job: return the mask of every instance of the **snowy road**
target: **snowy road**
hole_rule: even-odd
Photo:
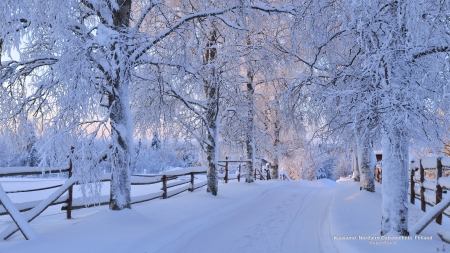
[[[295,182],[264,192],[250,201],[245,202],[231,210],[227,211],[227,215],[204,224],[184,234],[173,243],[161,248],[161,252],[269,252],[336,252],[331,238],[328,219],[328,211],[331,201],[333,190],[328,188],[311,188]]]

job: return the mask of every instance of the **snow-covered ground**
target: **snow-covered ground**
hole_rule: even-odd
[[[376,193],[371,193],[364,191],[359,191],[359,184],[349,180],[339,180],[335,190],[330,211],[331,230],[334,236],[346,236],[355,238],[346,238],[341,239],[337,237],[333,242],[340,252],[391,252],[395,253],[406,252],[419,252],[423,253],[440,252],[447,248],[446,252],[450,252],[450,245],[443,243],[437,235],[437,231],[444,229],[450,229],[450,219],[444,215],[442,227],[433,221],[420,235],[420,238],[415,238],[413,234],[410,238],[382,238],[379,233],[381,226],[381,185],[376,182]],[[411,228],[424,214],[420,209],[420,201],[416,201],[416,205],[409,204],[409,227]]]
[[[110,211],[106,206],[77,210],[73,212],[74,219],[69,220],[65,219],[65,213],[60,210],[60,206],[51,207],[30,224],[39,235],[39,239],[26,241],[19,232],[6,241],[0,241],[0,252],[135,252],[295,252],[442,252],[443,243],[437,236],[436,231],[442,228],[449,228],[450,220],[445,217],[442,226],[432,223],[422,232],[422,236],[432,236],[432,240],[382,240],[370,240],[368,236],[379,236],[381,209],[381,196],[378,184],[376,193],[360,192],[358,184],[348,180],[342,180],[337,183],[329,180],[312,181],[257,181],[253,185],[234,181],[227,184],[220,184],[219,195],[215,197],[205,193],[205,187],[192,192],[186,192],[165,200],[155,200],[133,205],[132,210]],[[423,214],[418,207],[410,205],[410,226],[414,224]],[[2,180],[5,190],[16,188],[22,184],[19,179],[6,181]],[[12,222],[8,216],[0,216],[0,232]],[[20,199],[19,195],[10,194],[15,202]],[[379,241],[381,245],[371,244],[371,241]],[[46,180],[51,184],[58,180]],[[356,236],[355,240],[344,236]]]

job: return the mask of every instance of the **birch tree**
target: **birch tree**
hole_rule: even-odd
[[[134,130],[129,98],[130,89],[134,79],[139,75],[137,71],[145,66],[172,66],[183,69],[189,68],[178,61],[168,61],[155,52],[164,52],[162,45],[176,37],[176,32],[191,21],[209,16],[218,16],[231,12],[238,7],[232,3],[217,5],[217,9],[208,8],[187,13],[172,12],[168,5],[154,1],[109,0],[93,1],[88,0],[54,1],[29,1],[20,2],[12,1],[2,1],[1,7],[7,15],[2,16],[1,32],[2,52],[1,73],[2,121],[13,118],[23,111],[46,120],[48,131],[55,137],[64,138],[62,134],[71,132],[85,140],[90,138],[92,142],[98,136],[103,136],[105,147],[109,147],[108,161],[112,164],[112,175],[110,209],[119,210],[130,207],[130,170],[133,146],[133,134]],[[264,4],[246,4],[245,8],[272,13],[288,13],[295,14],[295,5],[275,7]],[[6,60],[4,55],[16,50],[19,56]],[[27,90],[26,95],[17,93],[21,90]],[[222,18],[221,22],[229,23],[227,19]],[[213,89],[208,93],[214,95]]]

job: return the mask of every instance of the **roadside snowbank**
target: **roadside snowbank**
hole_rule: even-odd
[[[441,252],[444,244],[437,235],[437,230],[450,229],[450,219],[444,216],[443,225],[440,226],[433,222],[417,237],[413,235],[409,238],[384,238],[380,236],[381,222],[381,185],[376,182],[376,192],[374,193],[359,190],[359,183],[352,180],[340,179],[334,193],[330,211],[331,231],[335,244],[340,252],[363,252],[367,253],[388,252],[398,253],[401,252],[419,252],[423,253],[430,252]],[[420,209],[420,207],[409,204],[409,227],[411,228],[424,214]],[[444,248],[450,248],[450,245],[445,244]]]

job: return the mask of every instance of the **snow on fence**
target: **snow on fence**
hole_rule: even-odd
[[[149,194],[138,196],[133,196],[131,199],[132,204],[143,202],[158,198],[168,198],[176,195],[184,191],[188,190],[192,191],[206,185],[206,181],[197,183],[194,183],[194,174],[206,174],[206,168],[198,167],[193,167],[175,171],[168,171],[158,175],[135,175],[131,177],[131,185],[147,185],[151,184],[162,183],[161,191]],[[85,205],[82,198],[73,198],[73,193],[69,191],[72,186],[68,188],[69,193],[67,195],[58,197],[49,205],[65,204],[62,209],[67,211],[67,218],[71,218],[71,210],[93,206],[95,205]],[[28,171],[26,168],[19,168],[19,172],[10,173],[17,168],[0,168],[0,177],[39,174],[66,172],[69,172],[71,177],[71,168],[61,169],[44,170],[30,167]],[[30,210],[44,200],[37,200],[21,203],[16,203],[15,206],[22,212]],[[39,191],[60,187],[63,185],[59,184],[53,186],[22,190],[5,191],[8,194]],[[95,204],[105,205],[109,204],[110,196],[100,196],[100,203]],[[178,176],[191,175],[191,180],[182,180],[171,182],[167,181],[176,180]],[[100,181],[106,182],[111,180],[111,173],[105,173]],[[173,187],[182,185],[190,183],[190,184],[182,188],[182,190],[178,189],[172,191],[168,190]],[[5,215],[9,213],[4,208],[0,207],[0,215]]]
[[[72,163],[70,160],[69,168],[48,168],[48,169],[29,167],[0,168],[0,177],[5,177],[27,175],[68,172],[68,179],[65,183],[52,186],[31,189],[8,191],[4,195],[9,194],[38,191],[46,190],[54,188],[59,188],[53,193],[47,199],[14,204],[18,211],[25,213],[23,218],[28,222],[30,222],[45,210],[49,206],[60,204],[64,204],[61,210],[66,210],[68,219],[71,219],[71,210],[84,208],[99,205],[107,205],[110,201],[110,196],[100,196],[99,204],[85,205],[82,198],[73,198],[73,185],[78,184],[72,176]],[[204,174],[207,172],[205,167],[191,167],[178,170],[164,171],[157,175],[131,175],[131,185],[146,185],[162,183],[162,186],[159,191],[144,195],[131,197],[131,204],[143,202],[159,198],[166,199],[186,191],[193,191],[206,185],[206,181],[194,182],[194,174]],[[239,169],[238,174],[229,175],[228,170],[228,166],[229,162],[244,162],[246,161],[228,160],[228,156],[226,160],[218,162],[225,162],[225,169],[224,173],[218,173],[218,178],[223,179],[226,183],[230,180],[236,179],[240,181],[241,164],[239,164]],[[18,224],[16,223],[11,225],[0,234],[0,238],[6,239],[19,230]],[[111,180],[111,173],[105,173],[99,181],[106,182]],[[5,207],[0,207],[0,215],[13,214]],[[181,180],[168,182],[176,179],[181,176],[190,176],[190,180]],[[172,190],[168,189],[179,186],[179,187]],[[63,196],[67,190],[68,194]]]
[[[450,190],[450,177],[445,177],[444,170],[450,169],[450,158],[446,157],[426,157],[419,160],[419,163],[412,161],[410,167],[410,188],[409,186],[410,201],[413,205],[415,203],[415,199],[419,199],[421,202],[421,210],[426,213],[426,205],[434,206],[438,204],[442,201],[444,190]],[[440,226],[442,223],[442,213],[450,217],[450,209],[446,208],[441,213],[436,216],[436,221]],[[425,170],[435,170],[435,180],[427,180],[425,176]],[[418,171],[420,175],[416,175]]]

